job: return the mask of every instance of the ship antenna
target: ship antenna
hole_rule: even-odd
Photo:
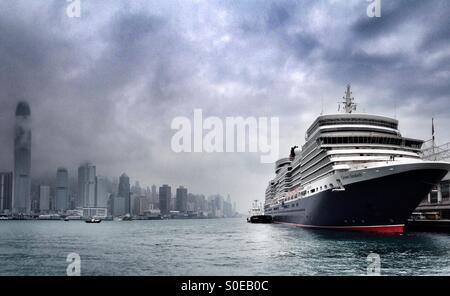
[[[352,97],[351,86],[352,85],[348,84],[347,87],[345,94],[344,98],[343,96],[344,101],[340,103],[343,105],[345,113],[351,113],[356,110],[356,103],[354,103],[354,97]]]
[[[323,97],[321,97],[321,111],[320,115],[323,115],[324,111],[324,106]]]

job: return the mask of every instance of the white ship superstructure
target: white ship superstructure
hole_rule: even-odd
[[[321,214],[315,211],[319,208],[328,210],[322,199],[326,198],[364,193],[358,187],[358,193],[348,190],[351,185],[357,183],[367,183],[367,190],[372,190],[370,180],[382,180],[391,176],[398,176],[424,170],[430,170],[437,174],[436,178],[432,178],[428,181],[432,182],[449,169],[449,164],[444,162],[433,162],[420,160],[420,151],[423,141],[402,136],[398,128],[398,120],[376,115],[352,113],[357,109],[349,85],[347,88],[343,103],[344,114],[320,115],[306,132],[306,142],[301,149],[293,146],[289,157],[278,160],[275,164],[276,177],[270,181],[266,191],[265,212],[274,216],[275,221],[296,223],[302,225],[312,226],[341,227],[352,226],[370,227],[369,218],[360,218],[364,211],[352,210],[342,216],[342,221],[330,221],[324,224],[338,224],[336,225],[319,225],[328,220],[316,216]],[[371,200],[368,194],[364,196],[352,196],[365,201],[368,208],[374,207],[376,211],[384,211],[385,204],[378,209],[378,200]],[[402,218],[392,217],[385,217],[385,221],[372,222],[387,224],[397,223],[401,225]],[[299,214],[301,218],[297,219],[293,218],[291,212]],[[315,197],[322,197],[316,200],[319,204],[309,202]],[[314,209],[309,208],[301,201],[307,201]],[[353,209],[354,205],[347,205],[348,209]],[[395,184],[400,187],[408,184]],[[340,215],[335,215],[338,220]],[[421,202],[419,196],[417,202]],[[342,203],[347,201],[343,198]]]

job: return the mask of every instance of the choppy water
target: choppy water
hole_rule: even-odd
[[[99,224],[87,224],[81,221],[0,221],[0,275],[66,275],[67,255],[74,252],[81,256],[81,275],[362,275],[366,274],[368,254],[374,252],[381,256],[381,275],[450,275],[450,234],[410,233],[402,235],[387,235],[310,230],[275,224],[247,224],[244,219],[209,219],[202,220],[128,221],[104,221]]]

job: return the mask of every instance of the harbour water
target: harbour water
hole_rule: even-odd
[[[98,224],[88,224],[81,221],[0,221],[0,275],[47,275],[66,276],[67,258],[68,253],[78,253],[81,258],[81,275],[293,275],[365,275],[367,271],[367,256],[371,253],[379,254],[381,261],[381,275],[450,275],[450,234],[408,233],[401,235],[385,235],[365,233],[353,233],[317,230],[309,230],[278,224],[249,224],[242,218],[227,219],[140,221],[104,221]]]

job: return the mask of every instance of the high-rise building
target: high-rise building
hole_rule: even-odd
[[[170,213],[171,196],[171,187],[165,184],[159,188],[159,207],[162,215]]]
[[[120,196],[113,196],[112,199],[112,212],[113,216],[122,216],[126,214],[125,207],[125,198]]]
[[[157,207],[159,207],[159,196],[158,194],[156,185],[152,185],[151,188],[151,195],[152,203]]]
[[[11,172],[6,172],[4,173],[0,173],[0,212],[10,212],[12,209],[12,205],[13,183],[13,173]]]
[[[143,195],[142,194],[142,189],[140,185],[139,181],[136,181],[134,186],[132,186],[131,191],[134,195],[139,196]]]
[[[78,198],[77,207],[95,207],[96,183],[96,167],[89,163],[81,165],[78,169]]]
[[[131,209],[130,190],[130,178],[124,173],[120,176],[119,181],[118,196],[123,197],[125,200],[125,212],[127,213],[131,213]]]
[[[69,179],[68,170],[65,168],[59,168],[58,167],[56,176],[55,199],[55,210],[60,211],[64,211],[68,209],[69,209],[69,193],[68,189],[69,183]]]
[[[134,214],[142,216],[143,215],[149,210],[149,204],[148,200],[145,196],[141,196],[139,197],[135,197],[134,202]]]
[[[31,141],[30,108],[27,102],[18,102],[16,109],[14,149],[14,188],[13,211],[16,213],[21,213],[26,214],[30,213],[31,205],[31,179],[30,175],[31,165]]]
[[[101,177],[97,176],[96,179],[96,201],[95,206],[98,207],[108,207],[108,202],[111,194],[110,189],[109,191],[110,184],[109,180],[105,177]]]
[[[223,211],[224,200],[222,196],[218,194],[214,195],[212,195],[208,197],[209,209],[214,217],[222,217],[224,216]]]
[[[188,196],[187,188],[180,186],[176,191],[176,210],[182,212],[187,212],[187,208]]]
[[[45,213],[49,212],[50,208],[50,186],[44,185],[40,185],[39,188],[39,209],[41,213]]]

